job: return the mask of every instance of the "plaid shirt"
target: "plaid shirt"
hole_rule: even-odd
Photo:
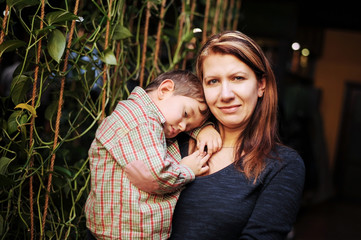
[[[91,177],[91,190],[85,205],[85,213],[87,226],[98,239],[166,239],[170,236],[172,214],[182,186],[195,178],[194,173],[187,167],[178,164],[181,159],[177,142],[173,142],[168,147],[162,125],[165,121],[164,117],[146,92],[141,87],[136,87],[127,100],[119,102],[113,113],[104,120],[97,130],[95,138],[89,150]],[[133,166],[133,170],[138,170],[140,174],[144,174],[153,179],[152,190],[160,194],[151,194],[141,190],[130,181],[126,172],[127,167],[135,163],[141,163]]]

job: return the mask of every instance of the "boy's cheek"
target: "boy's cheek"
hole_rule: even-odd
[[[196,127],[193,128],[200,127],[201,126],[206,122],[207,118],[204,117],[200,118],[200,120],[198,122]]]

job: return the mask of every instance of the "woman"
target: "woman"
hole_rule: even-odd
[[[303,189],[305,170],[303,161],[296,151],[281,144],[277,135],[277,88],[275,78],[269,63],[260,47],[251,39],[242,33],[235,31],[228,31],[213,36],[204,44],[199,53],[196,65],[197,73],[203,84],[206,100],[215,119],[215,123],[221,135],[223,143],[222,149],[211,157],[208,163],[210,171],[204,176],[198,177],[183,190],[175,209],[172,225],[172,234],[170,239],[205,240],[218,239],[222,240],[239,239],[284,239],[291,230],[296,218]]]

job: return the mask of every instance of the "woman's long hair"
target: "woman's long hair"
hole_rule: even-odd
[[[254,71],[258,81],[265,80],[266,84],[265,90],[263,96],[259,97],[254,111],[249,120],[245,129],[242,133],[236,146],[237,150],[235,156],[235,163],[248,179],[253,179],[255,183],[265,166],[265,159],[270,156],[271,151],[280,141],[278,135],[277,112],[277,103],[278,99],[277,92],[277,87],[274,74],[269,62],[259,45],[249,37],[242,33],[237,31],[227,31],[210,37],[200,50],[197,58],[196,69],[198,77],[203,81],[203,62],[206,57],[211,54],[229,54],[236,57],[250,67]]]

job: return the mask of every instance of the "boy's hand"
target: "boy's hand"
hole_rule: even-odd
[[[211,125],[207,125],[201,129],[197,137],[197,147],[201,153],[205,151],[205,146],[207,146],[207,153],[211,154],[216,152],[220,150],[222,146],[222,140],[218,131]]]
[[[204,153],[206,152],[201,152],[198,150],[188,156],[183,158],[180,162],[180,164],[187,166],[194,172],[195,176],[199,176],[204,174],[209,170],[209,166],[206,164],[210,157],[210,154]]]

